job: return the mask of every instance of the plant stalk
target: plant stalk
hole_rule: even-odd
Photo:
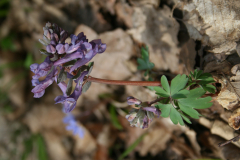
[[[112,80],[102,79],[96,78],[89,76],[87,79],[87,81],[92,82],[107,84],[120,85],[126,85],[141,86],[161,86],[161,82],[159,81],[128,81],[116,80]]]

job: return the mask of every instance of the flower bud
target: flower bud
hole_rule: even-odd
[[[140,105],[141,103],[141,101],[131,96],[129,96],[128,98],[127,96],[127,101],[128,105],[132,105],[135,104]]]

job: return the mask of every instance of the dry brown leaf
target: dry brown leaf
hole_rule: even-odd
[[[171,72],[182,73],[182,72],[179,68],[179,60],[178,56],[179,52],[179,48],[177,46],[178,43],[177,36],[179,28],[179,25],[175,19],[171,18],[170,19],[171,11],[169,7],[165,6],[160,10],[155,9],[152,5],[144,5],[140,7],[134,7],[134,11],[132,19],[133,23],[133,28],[127,31],[131,34],[134,40],[140,43],[145,43],[149,48],[150,57],[150,61],[154,63],[156,68],[159,69],[166,70],[170,69]]]
[[[196,132],[192,130],[188,129],[185,131],[185,133],[187,136],[190,142],[192,147],[193,147],[193,149],[198,157],[202,156],[201,155],[201,148],[198,143],[196,138],[197,136],[196,137]]]
[[[206,73],[210,73],[215,71],[219,73],[222,73],[223,71],[223,73],[228,75],[230,72],[230,70],[232,66],[229,62],[225,61],[222,62],[212,61],[208,63],[204,66],[204,72]]]
[[[187,74],[189,74],[191,70],[192,72],[194,69],[195,61],[196,53],[197,55],[195,48],[196,45],[194,40],[190,39],[189,40],[186,44],[185,44],[182,46],[179,57],[180,59],[186,67],[187,71],[187,73],[185,72]]]
[[[133,24],[132,25],[132,20],[133,8],[131,7],[126,3],[118,2],[115,6],[116,13],[117,17],[119,20],[119,21],[123,21],[125,25],[129,28],[132,28]]]
[[[129,35],[125,33],[122,29],[116,29],[118,30],[111,31],[101,34],[100,34],[98,38],[102,40],[102,42],[107,44],[107,48],[105,52],[97,55],[91,60],[94,61],[94,67],[92,71],[91,76],[98,78],[117,80],[123,80],[131,76],[132,74],[129,70],[125,64],[125,63],[130,57],[133,51],[133,43]],[[107,85],[96,83],[92,83],[92,84],[89,90],[85,93],[82,95],[86,98],[97,101],[98,99],[98,95],[104,93],[111,93],[113,89],[109,88],[107,88]]]
[[[160,4],[160,0],[130,0],[130,3],[135,6],[140,6],[149,4],[147,5],[153,5],[154,7],[158,7]]]
[[[239,160],[240,158],[240,154],[239,154],[240,149],[234,145],[233,144],[229,144],[222,147],[220,147],[217,145],[225,140],[217,136],[213,135],[211,135],[208,139],[210,143],[211,147],[212,152],[213,150],[213,155],[216,155],[217,157],[222,159],[223,160]]]
[[[236,45],[237,45],[236,41],[238,41],[240,33],[239,26],[240,28],[240,23],[239,19],[240,11],[239,13],[240,7],[238,0],[225,1],[219,0],[199,0],[187,1],[181,0],[178,6],[183,8],[183,20],[188,30],[190,37],[196,40],[200,40],[204,46],[211,46],[210,52],[219,53],[224,53],[229,54],[236,50]]]
[[[217,120],[216,119],[212,126],[211,131],[211,133],[219,136],[225,139],[226,140],[232,139],[232,138],[236,136],[234,133],[234,129],[232,128],[227,124],[221,121]],[[233,144],[235,145],[239,147],[240,147],[240,143],[238,142],[234,143]]]
[[[170,140],[171,136],[171,132],[165,127],[160,123],[153,123],[155,124],[150,127],[152,128],[149,128],[149,132],[148,134],[144,136],[141,147],[139,147],[139,149],[140,155],[144,156],[147,155],[148,152],[150,152],[153,156],[162,151],[166,149],[167,145],[167,142]]]
[[[91,74],[94,77],[110,79],[122,79],[120,80],[126,79],[126,78],[131,76],[131,73],[124,64],[125,61],[128,60],[133,52],[133,43],[129,35],[125,33],[122,29],[115,29],[117,30],[107,32],[100,34],[98,38],[102,40],[102,42],[107,44],[107,46],[106,51],[102,54],[100,54],[93,58],[93,60],[95,63],[94,68]]]
[[[212,126],[213,122],[206,118],[202,117],[199,118],[199,123],[207,128],[209,128],[209,130]]]
[[[216,99],[218,103],[222,105],[225,108],[229,110],[233,110],[236,106],[238,103],[238,98],[235,93],[234,93],[227,89],[223,89],[218,95],[217,99]]]
[[[230,126],[236,130],[238,130],[240,127],[240,108],[236,109],[228,120]]]
[[[65,149],[63,144],[61,140],[61,137],[55,133],[50,131],[45,131],[47,132],[43,132],[43,134],[47,147],[48,152],[50,157],[51,157],[52,160],[69,160],[71,159],[67,152],[66,153],[66,149]]]

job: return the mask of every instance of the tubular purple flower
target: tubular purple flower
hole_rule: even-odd
[[[90,42],[92,45],[94,49],[96,44],[96,46],[98,50],[97,52],[99,53],[103,53],[106,49],[106,44],[101,43],[101,39],[95,39],[97,40],[93,40]]]
[[[66,125],[67,123],[66,130],[72,130],[74,135],[77,135],[81,138],[85,137],[84,136],[84,131],[77,123],[77,122],[74,117],[71,113],[67,113],[69,114],[66,114],[66,116],[63,120],[63,121]]]
[[[78,42],[75,42],[79,39],[78,38],[76,35],[72,34],[71,36],[70,34],[71,39],[71,43],[74,45]]]
[[[101,43],[101,40],[94,40],[89,43],[83,43],[80,48],[84,50],[86,54],[84,55],[82,59],[79,60],[71,67],[70,72],[72,72],[76,69],[84,65],[90,61],[97,53],[101,53],[105,51],[106,47],[106,45]],[[101,52],[98,51],[99,47]],[[91,47],[88,45],[91,44]],[[100,47],[103,46],[103,48]],[[105,50],[104,48],[105,45]],[[91,50],[89,49],[92,48]]]
[[[32,86],[35,86],[39,84],[39,80],[37,79],[32,79],[31,82],[32,82]]]
[[[52,84],[54,80],[54,77],[57,73],[58,71],[55,66],[53,69],[47,76],[44,80],[40,82],[33,88],[31,92],[34,93],[34,98],[39,98],[43,96],[45,92],[45,89]]]
[[[36,74],[38,71],[39,64],[35,63],[31,65],[30,66],[30,70],[34,73]]]
[[[133,104],[140,105],[142,102],[141,101],[131,96],[129,96],[128,98],[127,96],[127,101],[128,105],[135,105]]]
[[[81,51],[77,51],[71,54],[67,54],[67,55],[60,59],[55,62],[54,63],[55,66],[58,65],[65,63],[78,58],[82,58],[83,54]]]
[[[72,53],[77,50],[80,46],[80,43],[76,43],[78,44],[74,44],[70,45],[66,52],[67,54]]]
[[[59,85],[59,86],[63,92],[64,95],[65,96],[58,96],[55,98],[55,102],[57,102],[54,104],[61,103],[64,105],[64,109],[65,113],[71,112],[76,106],[76,102],[80,95],[81,95],[82,91],[82,83],[84,78],[88,73],[88,71],[85,71],[81,73],[81,75],[76,81],[77,84],[73,92],[70,96],[66,96],[66,94],[65,95],[64,90],[66,93],[66,90],[65,86],[61,84],[62,86]]]
[[[79,32],[78,36],[77,34],[78,40],[85,42],[88,42],[88,38],[87,40],[86,37],[82,31],[80,34]]]
[[[161,111],[155,107],[151,106],[152,107],[144,107],[142,108],[143,110],[151,112],[157,115],[158,117],[158,119],[161,113]]]
[[[145,128],[148,128],[149,120],[147,116],[145,115],[144,119],[143,117],[143,122],[141,126],[139,127],[143,129]]]
[[[39,65],[37,64],[32,64],[30,67],[31,71],[34,73],[36,74],[31,78],[36,79],[37,79],[46,75],[50,70],[53,65],[53,64],[50,60],[49,55],[44,61],[44,62]]]
[[[54,54],[56,51],[56,49],[53,45],[49,44],[49,46],[48,44],[46,48],[47,52]]]
[[[67,32],[63,30],[62,32],[61,30],[59,43],[64,43],[68,36],[68,33]]]

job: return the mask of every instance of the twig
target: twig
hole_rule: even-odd
[[[240,135],[237,136],[231,139],[224,142],[219,143],[218,146],[221,147],[226,145],[232,142],[236,142],[240,139]]]

